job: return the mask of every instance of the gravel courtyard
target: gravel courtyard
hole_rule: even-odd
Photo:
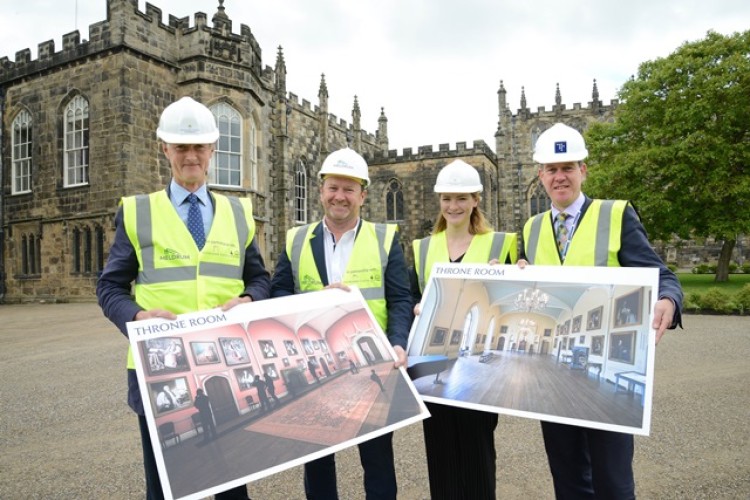
[[[93,304],[62,304],[0,305],[0,350],[5,358],[0,368],[2,412],[0,418],[0,499],[136,499],[144,497],[140,449],[136,419],[127,406],[124,365],[126,341]],[[685,329],[668,332],[657,349],[651,437],[636,437],[635,470],[639,499],[750,499],[750,317],[685,316]],[[496,438],[498,461],[497,498],[553,499],[538,421],[501,416]],[[395,442],[400,498],[409,500],[429,498],[421,424],[396,431]],[[300,466],[249,485],[252,499],[304,499]],[[338,454],[339,488],[343,500],[364,498],[357,450],[350,449]]]

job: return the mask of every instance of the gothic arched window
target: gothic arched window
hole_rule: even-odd
[[[88,184],[89,180],[89,102],[83,97],[78,94],[66,107],[64,117],[64,187],[71,187]]]
[[[541,181],[538,180],[533,183],[529,190],[529,195],[528,199],[529,207],[529,217],[536,215],[550,209],[551,207],[551,201],[548,196]]]
[[[222,102],[210,108],[216,119],[220,134],[216,146],[209,171],[209,177],[212,184],[224,186],[241,187],[242,183],[242,122],[240,114],[231,106]]]
[[[294,206],[295,222],[300,223],[307,223],[307,201],[308,196],[307,185],[307,175],[305,165],[302,160],[298,160],[295,167],[294,176],[294,190],[295,194],[294,201],[295,205]]]
[[[12,134],[11,138],[12,142],[12,150],[11,194],[17,194],[26,193],[31,191],[32,140],[32,119],[30,114],[25,109],[16,116],[12,123]]]
[[[386,207],[386,221],[397,221],[404,220],[404,204],[402,186],[400,182],[396,179],[391,179],[388,183],[385,199]]]
[[[41,274],[41,238],[35,234],[24,234],[21,239],[21,275],[37,275]]]

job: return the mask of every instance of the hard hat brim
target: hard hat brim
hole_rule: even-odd
[[[217,142],[219,138],[219,132],[217,131],[203,134],[179,134],[157,131],[157,137],[162,141],[168,144],[213,144]]]
[[[462,194],[469,193],[479,193],[483,191],[483,185],[474,185],[472,186],[434,186],[434,193],[458,193]]]
[[[533,154],[533,161],[540,164],[544,164],[561,163],[582,161],[586,159],[588,155],[588,151],[584,149],[583,151],[576,153],[547,154],[541,153],[537,153]]]
[[[366,188],[369,184],[369,179],[364,179],[357,177],[352,176],[333,172],[329,173],[324,173],[319,176],[321,181],[324,181],[328,177],[338,177],[347,179],[355,181],[361,184]]]

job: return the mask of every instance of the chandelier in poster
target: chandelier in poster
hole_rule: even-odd
[[[658,289],[658,270],[649,268],[535,266],[443,265],[434,265],[420,304],[421,312],[413,324],[408,347],[409,372],[419,393],[425,401],[561,423],[642,435],[649,434],[652,402],[655,332],[650,326]]]
[[[147,420],[164,492],[167,498],[199,499],[307,462],[411,424],[429,415],[403,368],[394,369],[395,353],[357,288],[348,292],[336,289],[242,304],[227,311],[216,309],[181,315],[174,321],[155,319],[128,323],[128,331]]]

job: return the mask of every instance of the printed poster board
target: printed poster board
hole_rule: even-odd
[[[435,264],[421,302],[421,313],[413,324],[408,347],[409,372],[419,393],[425,401],[599,429],[643,435],[649,434],[652,402],[655,332],[651,327],[658,288],[658,270],[642,268],[535,266],[528,267],[457,264],[445,265]]]
[[[169,498],[198,499],[313,460],[416,422],[429,415],[403,368],[393,369],[395,353],[357,288],[350,292],[334,289],[238,305],[225,313],[217,309],[181,315],[174,321],[157,319],[128,323],[128,331],[150,433],[165,496]],[[199,388],[211,403],[197,393]]]

